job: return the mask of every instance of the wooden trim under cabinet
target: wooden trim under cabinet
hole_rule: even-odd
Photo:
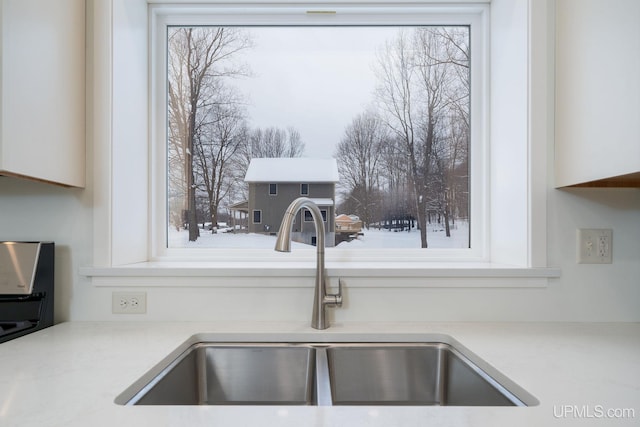
[[[640,188],[640,172],[633,173],[591,181],[562,187],[563,188]]]

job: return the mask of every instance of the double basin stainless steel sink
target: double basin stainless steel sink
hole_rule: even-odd
[[[427,405],[476,406],[532,406],[538,403],[534,397],[447,335],[441,335],[427,342],[285,342],[210,342],[192,338],[176,350],[118,396],[114,402],[124,405]]]

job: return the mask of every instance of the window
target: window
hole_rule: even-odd
[[[491,151],[481,148],[477,155],[471,155],[471,217],[475,219],[470,230],[472,251],[404,251],[397,256],[417,261],[416,267],[429,268],[424,260],[484,261],[521,267],[546,267],[546,181],[535,177],[545,177],[547,153],[553,135],[548,113],[553,111],[552,79],[548,69],[554,64],[549,48],[552,35],[546,2],[490,2],[470,0],[450,6],[443,1],[431,6],[428,1],[399,6],[393,3],[359,3],[343,11],[335,2],[329,8],[338,12],[330,18],[334,24],[399,23],[425,24],[434,22],[432,11],[439,19],[447,12],[472,15],[450,20],[465,25],[471,23],[472,63],[480,72],[472,75],[473,87],[481,92],[472,98],[471,129],[480,133],[480,141],[491,139]],[[203,5],[149,4],[144,0],[96,4],[95,16],[106,17],[95,22],[93,50],[95,75],[93,86],[96,109],[94,128],[94,185],[96,195],[102,202],[95,206],[93,263],[97,266],[122,266],[126,264],[174,259],[183,253],[168,246],[166,178],[166,86],[161,74],[166,70],[166,30],[168,25],[184,25],[186,16],[196,24],[201,21],[246,25],[249,21],[259,25],[283,24],[307,25],[321,19],[321,15],[307,15],[305,6],[293,5],[277,9],[267,4],[234,7],[229,3],[213,8]],[[229,251],[199,250],[186,252],[193,259],[228,259]],[[370,250],[361,258],[355,253],[348,254],[349,259],[389,260],[388,251],[380,251],[380,256]],[[338,261],[346,257],[335,247],[326,257]],[[269,252],[261,251],[253,259],[263,259]],[[487,124],[484,128],[473,125],[475,121]],[[489,41],[492,55],[488,56]]]
[[[304,209],[304,221],[307,222],[313,222],[313,218],[312,213],[308,209]],[[324,222],[327,222],[327,210],[325,209],[320,209],[321,214]]]
[[[479,254],[485,249],[481,231],[487,218],[481,202],[485,188],[472,184],[474,174],[482,174],[486,125],[474,111],[483,107],[484,91],[481,47],[472,56],[471,43],[483,46],[482,7],[474,7],[473,13],[423,14],[419,18],[389,15],[381,25],[355,25],[347,14],[339,25],[298,25],[286,16],[268,15],[269,25],[256,24],[259,16],[243,15],[243,19],[254,24],[239,24],[223,15],[199,16],[196,22],[184,16],[166,24],[164,45],[167,67],[159,81],[169,81],[157,99],[166,99],[168,175],[166,233],[195,235],[195,239],[245,238],[239,235],[202,236],[198,224],[228,222],[235,212],[230,209],[246,198],[250,209],[269,211],[269,223],[285,210],[274,201],[252,196],[253,186],[244,179],[252,160],[273,157],[326,157],[328,152],[337,162],[340,179],[322,196],[332,199],[336,213],[359,218],[361,231],[355,234],[365,249],[387,247],[445,249]],[[299,195],[269,182],[268,193],[289,202],[300,195],[309,195],[309,182],[299,184]],[[198,86],[202,99],[196,104],[189,103],[185,88]],[[190,122],[193,115],[198,126],[191,130],[181,124]],[[201,57],[199,61],[186,62],[187,53]],[[207,64],[208,69],[188,69],[193,64]],[[195,81],[187,76],[212,76]],[[310,171],[300,169],[300,181]],[[408,233],[392,233],[400,228]],[[169,242],[188,240],[169,238]]]
[[[253,210],[253,223],[256,224],[261,224],[262,220],[262,211],[258,210]]]

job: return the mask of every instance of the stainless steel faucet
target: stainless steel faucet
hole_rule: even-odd
[[[310,199],[305,197],[301,197],[296,199],[290,204],[285,213],[278,234],[275,247],[275,251],[286,252],[291,252],[291,233],[295,217],[299,210],[306,207],[311,213],[314,222],[316,235],[317,258],[315,284],[313,309],[311,326],[316,329],[325,329],[329,327],[329,323],[326,314],[326,306],[334,307],[342,305],[342,281],[339,279],[339,290],[337,294],[327,294],[327,286],[326,281],[329,280],[326,274],[324,253],[325,251],[325,231],[323,219],[321,212],[317,205]]]

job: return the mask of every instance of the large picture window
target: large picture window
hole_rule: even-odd
[[[487,221],[478,201],[483,189],[473,183],[483,168],[476,165],[484,158],[484,122],[472,119],[482,104],[471,102],[484,87],[481,83],[471,50],[474,39],[474,19],[438,15],[437,24],[432,17],[420,23],[386,25],[296,25],[202,24],[203,18],[195,25],[169,20],[165,27],[166,86],[160,99],[165,99],[167,187],[165,228],[168,248],[247,247],[272,249],[284,209],[301,194],[332,206],[328,229],[329,247],[356,249],[396,248],[411,249],[467,249],[484,245],[473,234],[474,227],[483,228]],[[263,212],[261,230],[251,226],[257,210]],[[337,173],[308,166],[326,164],[333,162]]]
[[[384,270],[412,275],[401,262],[412,262],[427,277],[440,274],[441,261],[458,261],[467,269],[469,261],[490,269],[495,266],[546,267],[546,213],[548,142],[553,135],[549,120],[552,103],[550,39],[548,6],[546,2],[470,0],[451,2],[424,1],[407,3],[388,2],[314,3],[314,9],[330,9],[328,13],[315,13],[302,3],[234,2],[150,2],[136,0],[96,6],[96,29],[93,41],[95,73],[92,88],[96,104],[94,185],[100,202],[95,209],[94,252],[95,265],[118,266],[145,261],[201,260],[206,261],[281,260],[270,244],[264,249],[207,249],[203,238],[191,243],[178,232],[179,241],[172,241],[173,232],[188,214],[167,208],[177,197],[167,192],[170,177],[167,152],[168,142],[168,29],[181,27],[350,26],[424,27],[433,26],[469,27],[470,59],[469,230],[469,249],[437,249],[434,238],[439,232],[427,231],[428,249],[414,248],[359,250],[357,240],[326,250],[327,260],[352,271],[352,261],[373,261]],[[337,197],[327,218],[338,228],[344,218]],[[219,220],[217,230],[206,224],[200,237],[216,237],[222,243],[224,221]],[[252,220],[244,199],[228,209]],[[296,250],[293,256],[311,260],[316,252],[310,247]],[[306,180],[312,193],[318,185],[312,180]],[[345,214],[350,220],[357,221],[358,214]],[[453,270],[461,264],[447,263]],[[464,277],[474,273],[464,270]],[[225,230],[235,229],[231,223]]]

